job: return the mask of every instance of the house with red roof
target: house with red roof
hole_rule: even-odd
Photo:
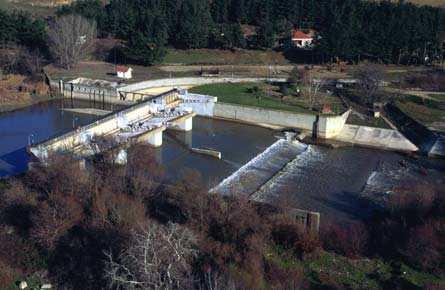
[[[292,43],[295,47],[302,48],[311,48],[312,46],[315,33],[315,31],[311,30],[307,30],[293,29],[292,34]]]
[[[123,66],[117,66],[116,69],[116,73],[118,78],[129,79],[133,78],[132,77],[132,73],[133,69],[129,67]]]

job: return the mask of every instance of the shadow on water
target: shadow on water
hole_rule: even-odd
[[[24,147],[4,155],[0,157],[0,178],[11,175],[22,173],[26,171],[28,167],[28,163],[30,162],[31,158],[27,151],[26,147]]]

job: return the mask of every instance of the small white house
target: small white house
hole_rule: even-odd
[[[311,30],[307,33],[301,30],[295,29],[292,32],[292,42],[295,47],[302,48],[311,48],[313,43],[313,38],[314,34],[312,30]]]
[[[129,79],[133,78],[132,77],[132,73],[133,69],[128,67],[122,66],[117,66],[116,69],[116,73],[118,78]]]

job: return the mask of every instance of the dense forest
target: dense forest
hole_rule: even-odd
[[[411,63],[414,57],[417,63],[422,62],[425,56],[439,57],[441,46],[439,40],[441,31],[445,31],[445,9],[423,6],[417,6],[403,2],[395,3],[389,1],[373,2],[354,0],[292,0],[217,0],[213,1],[201,0],[112,0],[104,6],[99,0],[81,0],[60,8],[57,15],[76,13],[97,21],[99,37],[110,37],[122,39],[127,43],[120,52],[128,59],[145,64],[153,64],[162,60],[168,46],[185,49],[196,48],[217,48],[230,49],[243,48],[266,49],[271,48],[289,50],[291,46],[289,42],[292,28],[313,29],[317,30],[315,54],[318,60],[328,61],[335,57],[350,61],[357,61],[364,58],[387,63]],[[0,43],[15,42],[26,45],[44,47],[44,21],[31,19],[27,14],[0,12]]]

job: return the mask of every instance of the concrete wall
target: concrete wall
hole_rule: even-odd
[[[338,116],[320,116],[320,118],[318,124],[318,137],[324,138],[327,139],[332,138],[338,135],[343,129],[350,113],[350,111],[348,111]]]
[[[252,123],[261,124],[268,124],[283,127],[294,127],[307,130],[312,130],[316,117],[315,115],[294,113],[285,111],[266,109],[255,107],[244,106],[224,103],[216,103],[214,109],[214,116],[216,117],[235,120]]]
[[[132,84],[118,88],[118,91],[129,92],[136,92],[145,90],[150,88],[165,87],[195,86],[207,84],[221,83],[234,82],[232,83],[241,82],[259,82],[269,80],[277,82],[283,82],[287,80],[283,78],[274,78],[270,79],[262,78],[231,78],[209,77],[187,77],[185,78],[180,78],[162,79],[145,81],[137,83]]]
[[[265,124],[283,127],[297,128],[305,130],[312,131],[317,121],[317,115],[298,113],[276,110],[222,103],[216,103],[214,107],[214,117],[229,119],[258,124]],[[320,138],[331,138],[339,134],[343,128],[349,115],[349,110],[340,116],[319,116],[317,133]]]
[[[216,97],[194,94],[187,93],[179,95],[181,100],[180,108],[184,110],[190,109],[198,115],[208,117],[214,117],[214,110],[217,99]]]

